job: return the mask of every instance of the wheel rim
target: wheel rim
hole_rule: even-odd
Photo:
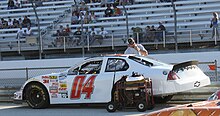
[[[139,109],[144,109],[144,104],[140,104],[138,105]]]
[[[108,107],[108,109],[113,110],[114,108],[114,107],[111,103]]]
[[[43,92],[42,94],[41,90],[37,89],[32,89],[29,94],[30,96],[30,102],[36,105],[41,103],[43,100]]]

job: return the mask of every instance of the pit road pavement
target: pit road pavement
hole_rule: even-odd
[[[161,109],[171,107],[176,105],[170,104],[157,104],[153,110],[148,110],[145,112],[138,112],[135,108],[133,109],[124,109],[120,111],[117,111],[113,113],[108,113],[106,110],[104,105],[98,106],[84,106],[82,107],[74,105],[55,105],[45,109],[32,109],[25,104],[17,105],[18,104],[8,103],[0,103],[0,116],[140,116],[144,114],[148,114],[150,112]]]

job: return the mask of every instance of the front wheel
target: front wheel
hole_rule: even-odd
[[[30,85],[29,85],[26,90],[25,92],[26,96],[26,101],[28,105],[32,108],[37,109],[41,108],[45,108],[49,106],[49,97],[47,91],[44,86],[40,85],[42,84],[35,83]]]
[[[108,102],[107,107],[106,105],[106,110],[109,112],[115,112],[117,109],[116,103],[112,102]]]

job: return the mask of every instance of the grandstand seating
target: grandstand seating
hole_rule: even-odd
[[[212,16],[212,12],[217,12],[220,10],[219,6],[220,2],[219,0],[177,0],[175,4],[177,12],[177,20],[178,42],[180,43],[202,41],[214,41],[209,39],[211,36],[212,29],[209,28],[210,20]],[[174,27],[173,8],[171,7],[171,3],[161,2],[153,0],[136,0],[136,3],[132,5],[129,4],[124,7],[127,9],[128,16],[129,36],[132,36],[132,27],[141,27],[143,30],[148,24],[149,26],[153,25],[157,28],[159,22],[163,22],[169,34],[174,32]],[[109,33],[108,39],[105,39],[102,45],[95,43],[89,47],[115,46],[126,46],[125,40],[126,36],[126,27],[125,14],[120,16],[108,17],[104,17],[104,11],[107,7],[100,7],[101,3],[88,3],[89,11],[94,11],[98,18],[96,23],[82,25],[85,27],[95,27],[96,30],[99,31],[101,26],[105,28]],[[56,1],[44,2],[43,6],[37,8],[38,13],[41,21],[40,23],[41,27],[45,29],[56,21],[63,12],[71,7],[73,1],[71,0]],[[37,30],[36,20],[32,7],[31,9],[31,4],[24,4],[24,8],[7,10],[7,2],[0,2],[0,17],[9,18],[19,18],[27,14],[34,23],[34,25],[32,28],[36,34]],[[15,38],[17,29],[1,29],[0,42],[11,41],[18,41]],[[50,35],[46,35],[47,39],[45,39],[47,42],[43,48],[49,49],[53,49],[50,47],[52,42],[55,38],[50,36],[55,31],[55,29],[51,32],[49,32]],[[166,42],[174,42],[173,35],[167,35]],[[75,31],[77,27],[81,27],[81,24],[75,24],[70,26],[73,32]],[[70,16],[65,19],[68,20],[60,23],[61,24],[70,24]],[[151,42],[139,41],[145,44],[155,44],[155,42]],[[123,11],[122,5],[117,7]],[[70,46],[73,47],[81,47],[79,46]],[[159,43],[164,43],[162,42],[156,42]]]
[[[36,8],[40,22],[41,29],[44,29],[52,24],[60,18],[64,13],[64,11],[66,11],[70,9],[72,2],[71,0],[64,0],[62,1],[55,1],[43,2],[43,6],[40,6]],[[23,20],[23,16],[28,16],[30,19],[32,23],[32,29],[35,34],[37,33],[37,23],[36,19],[35,14],[33,11],[32,5],[30,3],[21,5],[25,8],[13,9],[8,10],[7,7],[7,1],[1,1],[1,6],[0,8],[3,10],[0,10],[0,18],[5,18],[3,19],[8,20],[8,18],[14,19],[22,18]],[[16,38],[18,28],[13,28],[11,29],[0,29],[0,43],[5,43],[6,41],[10,41],[15,42],[13,41],[18,41]]]

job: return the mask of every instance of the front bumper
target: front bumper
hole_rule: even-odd
[[[18,90],[20,91],[16,91],[14,94],[13,101],[15,104],[21,104],[23,101],[22,97],[23,98],[22,94],[22,90]]]

